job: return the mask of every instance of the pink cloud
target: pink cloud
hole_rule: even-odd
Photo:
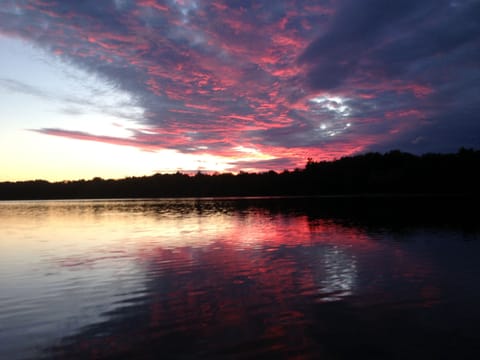
[[[314,62],[301,61],[302,55],[319,37],[338,31],[334,25],[340,10],[336,1],[323,4],[313,1],[285,1],[276,3],[236,4],[226,1],[198,2],[162,2],[151,0],[140,0],[123,8],[110,3],[95,7],[81,3],[53,3],[34,0],[23,6],[24,13],[9,27],[0,25],[1,33],[22,37],[46,48],[69,62],[101,76],[136,99],[144,115],[137,125],[148,130],[127,139],[94,136],[82,131],[82,124],[78,123],[78,132],[49,129],[40,132],[51,135],[157,149],[168,148],[187,151],[194,142],[211,145],[209,153],[235,157],[235,146],[253,147],[273,158],[288,158],[299,164],[309,157],[329,159],[366,150],[377,144],[388,143],[393,134],[402,135],[414,129],[419,120],[431,115],[437,87],[425,77],[393,76],[393,70],[374,57],[375,50],[382,49],[397,40],[390,35],[363,46],[339,47],[334,41],[321,43],[332,55],[319,53]],[[351,128],[328,137],[317,128],[326,122],[339,128],[349,123]],[[340,98],[344,103],[314,106],[311,101],[320,95]],[[316,81],[322,84],[326,76],[331,76],[332,86],[322,89],[311,85]],[[333,65],[320,74],[311,73],[322,62]],[[195,132],[197,137],[187,136],[184,132]],[[340,115],[341,105],[349,109]]]

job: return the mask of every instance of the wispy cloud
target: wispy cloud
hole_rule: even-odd
[[[32,42],[80,69],[105,79],[115,87],[131,95],[142,110],[132,117],[137,129],[129,139],[89,135],[78,122],[78,131],[46,129],[39,123],[37,130],[45,134],[155,149],[174,149],[182,152],[231,156],[236,167],[288,168],[304,164],[306,157],[326,159],[368,150],[381,150],[397,147],[409,151],[450,151],[460,146],[480,146],[480,126],[478,121],[480,86],[480,47],[480,2],[471,0],[446,1],[440,0],[387,2],[380,0],[287,0],[271,2],[243,1],[160,0],[116,1],[6,0],[0,11],[0,33]],[[96,99],[60,98],[65,110],[73,116],[80,111],[78,106],[97,106],[101,110],[123,116],[122,109],[99,105]],[[54,96],[40,89],[8,79],[1,79],[0,86],[35,96]],[[269,159],[246,160],[239,156],[239,147],[256,149]]]

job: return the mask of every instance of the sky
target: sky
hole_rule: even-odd
[[[250,172],[302,168],[308,159],[327,160],[373,151],[385,152],[394,149],[420,154],[428,152],[455,152],[461,147],[480,149],[480,0],[410,0],[394,1],[372,0],[44,0],[0,0],[0,181],[43,179],[52,181],[149,175],[159,172]]]

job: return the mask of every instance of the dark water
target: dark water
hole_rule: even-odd
[[[43,359],[191,358],[393,359],[480,359],[480,240],[477,213],[466,209],[462,201],[446,199],[222,199],[0,202],[0,359],[38,358]]]

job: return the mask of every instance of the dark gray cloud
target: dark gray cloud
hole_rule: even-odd
[[[267,162],[248,159],[257,165],[285,167],[304,163],[306,154],[315,158],[331,158],[363,151],[396,148],[407,151],[448,151],[463,146],[478,146],[478,106],[480,75],[480,2],[475,0],[386,1],[382,0],[283,0],[274,2],[205,0],[114,0],[108,1],[6,0],[0,12],[0,32],[6,36],[22,38],[58,56],[63,61],[96,76],[114,88],[128,93],[143,113],[131,119],[149,132],[136,132],[127,142],[132,145],[174,149],[189,153],[207,153],[235,157],[239,146],[256,149],[259,153],[277,158]],[[36,96],[46,96],[44,91],[7,80],[2,86]],[[83,134],[80,122],[77,133],[57,130],[43,133],[92,140],[94,136]],[[65,99],[65,109],[73,116],[79,112],[76,102]],[[108,137],[98,137],[98,141],[122,142]],[[236,164],[248,166],[238,157]],[[104,108],[112,114],[116,110]]]
[[[383,121],[369,127],[369,133],[375,133],[375,129],[396,130],[387,124],[396,119],[399,126],[405,129],[368,146],[371,150],[396,147],[409,151],[451,151],[463,145],[478,147],[478,114],[475,110],[480,88],[480,67],[476,59],[480,59],[480,1],[411,1],[387,2],[378,0],[356,1],[341,1],[337,12],[331,20],[329,30],[311,43],[298,59],[309,67],[305,80],[312,89],[342,93],[365,89],[371,93],[378,113],[370,115]],[[403,114],[415,112],[418,116],[399,122]],[[359,103],[355,107],[364,117],[369,113]],[[414,95],[409,98],[404,95],[409,92]]]

